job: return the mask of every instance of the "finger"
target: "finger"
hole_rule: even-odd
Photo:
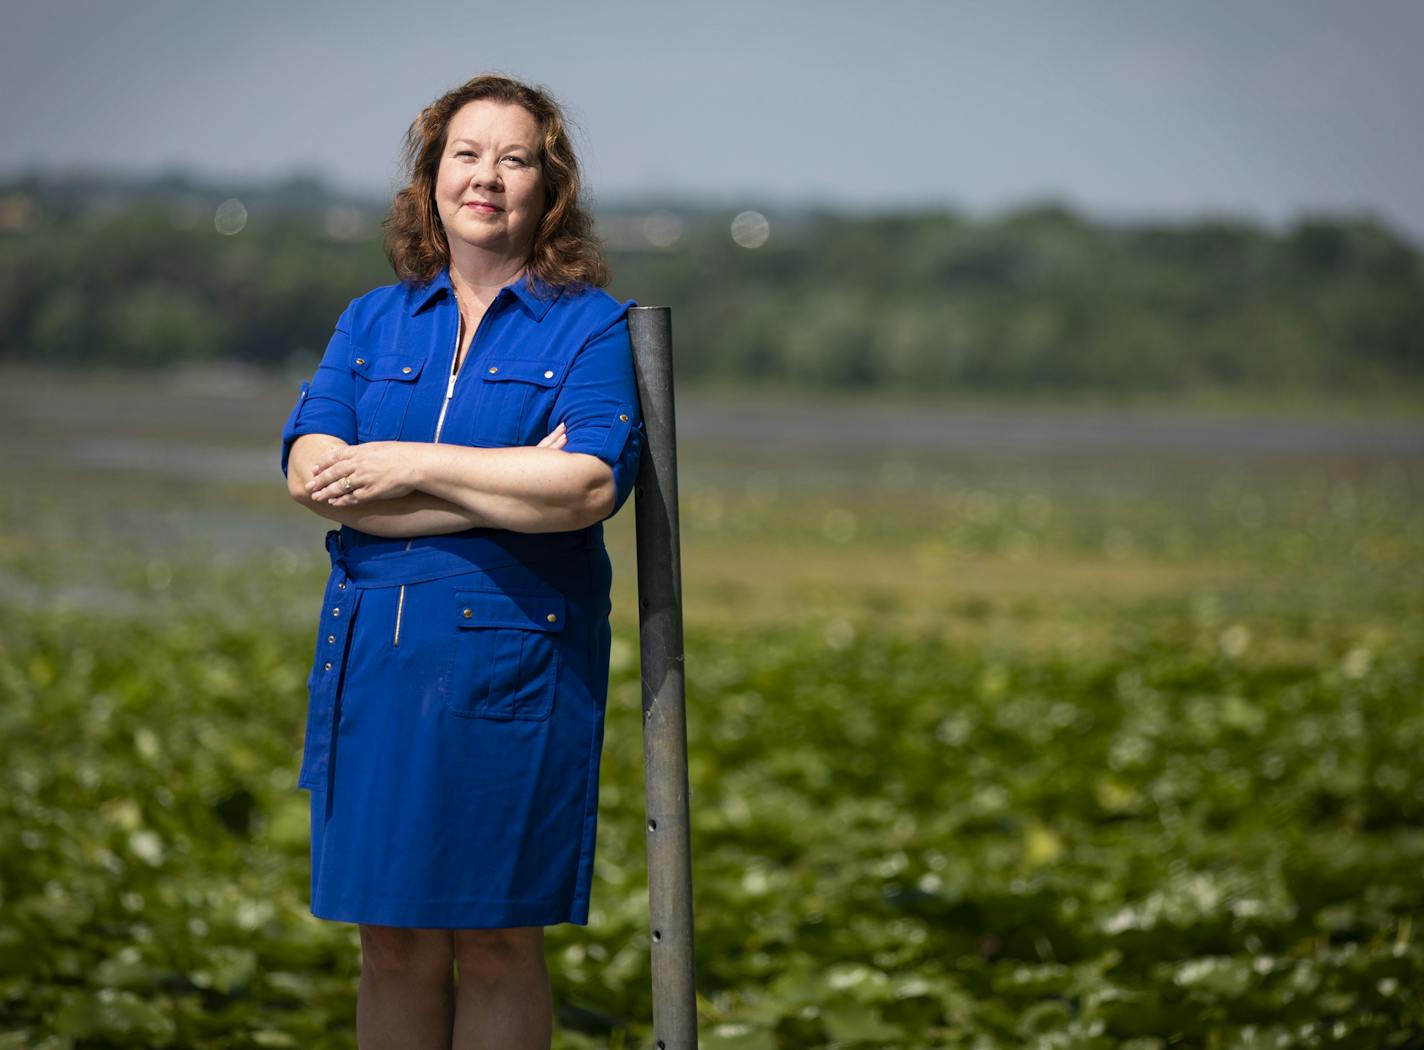
[[[325,467],[315,472],[307,487],[310,492],[314,493],[319,490],[326,488],[337,481],[339,476],[332,467]]]
[[[352,457],[343,451],[329,454],[316,461],[313,467],[313,477],[309,489],[319,481],[321,486],[328,485],[342,476],[351,473],[355,466],[348,462]]]
[[[537,447],[550,447],[565,433],[565,425],[561,421],[549,434],[539,441]]]
[[[313,499],[337,505],[335,501],[340,498],[348,495],[357,488],[357,484],[349,474],[343,474],[329,479],[315,479],[322,481],[321,487],[312,493]]]

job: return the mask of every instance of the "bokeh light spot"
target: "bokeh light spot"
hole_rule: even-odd
[[[245,228],[248,218],[247,209],[241,200],[233,198],[224,201],[217,208],[214,219],[214,224],[218,233],[229,236],[237,234]]]
[[[683,234],[684,226],[682,219],[671,212],[659,211],[648,215],[643,219],[642,228],[643,235],[649,244],[658,248],[669,248],[676,244]]]
[[[770,238],[770,225],[765,216],[759,212],[748,210],[740,213],[731,221],[731,236],[735,243],[742,247],[752,249],[762,247]]]
[[[824,631],[824,639],[826,646],[834,651],[845,651],[854,643],[856,635],[854,627],[849,621],[843,618],[835,618],[826,625]]]
[[[324,218],[324,227],[328,236],[335,240],[353,240],[362,234],[365,225],[362,214],[357,208],[347,205],[335,205],[327,209]]]

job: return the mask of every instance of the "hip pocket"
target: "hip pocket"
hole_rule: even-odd
[[[454,617],[456,628],[452,674],[446,708],[452,714],[463,717],[508,720],[542,721],[551,716],[561,667],[560,639],[565,623],[565,598],[557,593],[519,594],[496,591],[461,590],[455,593]]]

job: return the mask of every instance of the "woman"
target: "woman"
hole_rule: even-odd
[[[608,276],[580,201],[580,176],[560,111],[544,91],[499,76],[480,76],[436,99],[415,121],[405,139],[410,184],[398,193],[386,223],[386,252],[400,281],[352,300],[283,432],[283,464],[294,499],[343,527],[326,538],[332,562],[319,629],[299,786],[311,790],[312,910],[317,917],[359,923],[363,953],[357,1012],[361,1047],[548,1047],[551,1036],[550,991],[543,956],[543,925],[587,922],[608,664],[610,569],[599,524],[626,500],[636,471],[642,440],[625,313],[628,307],[599,290]]]

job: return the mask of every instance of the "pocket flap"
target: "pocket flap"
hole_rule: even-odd
[[[458,626],[464,628],[502,627],[550,632],[562,631],[565,620],[565,597],[558,593],[516,594],[502,592],[465,590],[456,592],[456,621]]]
[[[481,365],[482,377],[487,381],[494,382],[510,380],[532,383],[544,387],[551,387],[560,383],[567,366],[567,362],[530,359],[505,359],[487,361]]]
[[[372,354],[358,349],[352,351],[351,366],[353,371],[369,380],[387,380],[412,381],[418,378],[425,359],[419,356],[386,353]]]

